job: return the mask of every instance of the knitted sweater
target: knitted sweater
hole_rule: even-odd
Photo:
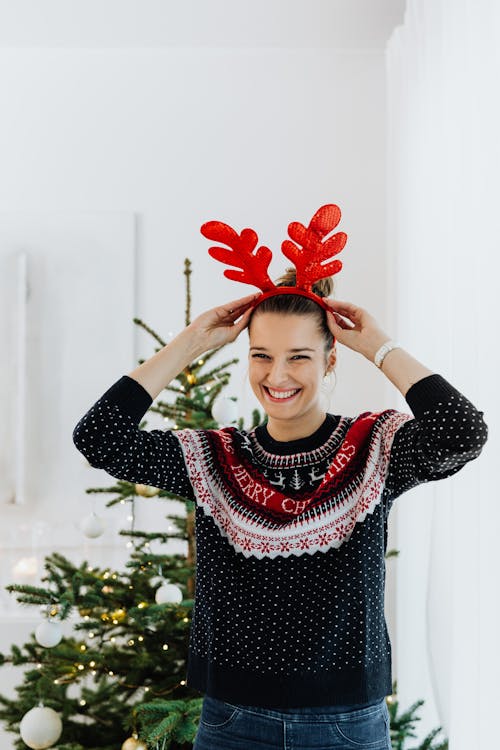
[[[186,680],[188,686],[215,698],[247,705],[274,707],[371,704],[392,692],[391,645],[384,614],[385,566],[388,515],[395,498],[416,485],[450,476],[479,455],[488,435],[482,412],[438,373],[414,383],[405,396],[414,416],[391,409],[350,417],[328,414],[318,430],[306,438],[285,442],[273,441],[264,424],[246,432],[232,427],[217,430],[141,430],[138,426],[153,399],[137,381],[124,375],[106,391],[75,426],[73,442],[92,465],[117,478],[168,490],[195,501],[196,575]]]

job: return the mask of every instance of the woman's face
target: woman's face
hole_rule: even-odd
[[[270,313],[256,313],[252,317],[249,329],[249,378],[252,389],[268,416],[268,427],[274,426],[274,436],[280,433],[287,436],[289,428],[295,436],[276,439],[292,439],[309,434],[320,426],[325,414],[320,404],[320,385],[327,369],[335,363],[334,349],[328,358],[324,341],[314,317],[309,315]]]

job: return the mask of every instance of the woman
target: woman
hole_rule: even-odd
[[[388,515],[395,498],[417,484],[450,476],[480,454],[488,433],[480,411],[440,375],[432,372],[399,346],[384,347],[389,338],[365,309],[329,298],[331,278],[312,286],[322,305],[305,296],[280,293],[259,302],[260,295],[250,295],[203,313],[158,353],[111,386],[74,428],[74,443],[92,464],[117,478],[167,489],[196,501],[197,568],[195,605],[190,634],[187,685],[205,694],[194,750],[342,749],[391,750],[386,696],[392,692],[391,647],[384,615],[385,559]],[[252,389],[267,415],[267,422],[248,432],[231,427],[220,430],[138,430],[138,424],[156,396],[185,367],[206,352],[234,340],[247,327],[249,335],[249,377]],[[380,365],[380,369],[404,395],[414,416],[391,410],[346,417],[325,412],[320,399],[322,379],[335,368],[337,341]],[[295,279],[288,274],[277,285],[294,286]]]

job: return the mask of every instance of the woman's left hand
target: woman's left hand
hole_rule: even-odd
[[[379,325],[375,318],[364,309],[346,301],[341,301],[331,298],[324,298],[324,302],[331,308],[331,312],[327,313],[327,322],[330,330],[337,340],[349,348],[362,354],[372,361],[375,354],[382,344],[391,339]]]

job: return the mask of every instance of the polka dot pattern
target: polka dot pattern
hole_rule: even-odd
[[[415,417],[404,420],[394,436],[382,499],[371,514],[355,526],[351,537],[342,546],[311,555],[265,558],[246,557],[235,550],[198,503],[196,507],[196,540],[197,548],[196,597],[191,627],[187,681],[189,686],[219,699],[264,706],[291,705],[357,704],[378,699],[392,692],[391,647],[384,614],[385,566],[388,515],[394,499],[418,484],[450,476],[479,455],[488,435],[482,413],[437,373],[414,384],[405,396]],[[139,430],[138,423],[153,401],[135,380],[123,375],[77,423],[72,436],[76,446],[92,464],[116,478],[167,489],[196,501],[180,444],[173,430]],[[328,414],[322,427],[310,437],[290,443],[275,443],[262,425],[250,433],[238,432],[239,445],[252,450],[253,461],[264,477],[271,477],[296,495],[316,488],[340,443],[335,431],[344,429],[347,418]]]

